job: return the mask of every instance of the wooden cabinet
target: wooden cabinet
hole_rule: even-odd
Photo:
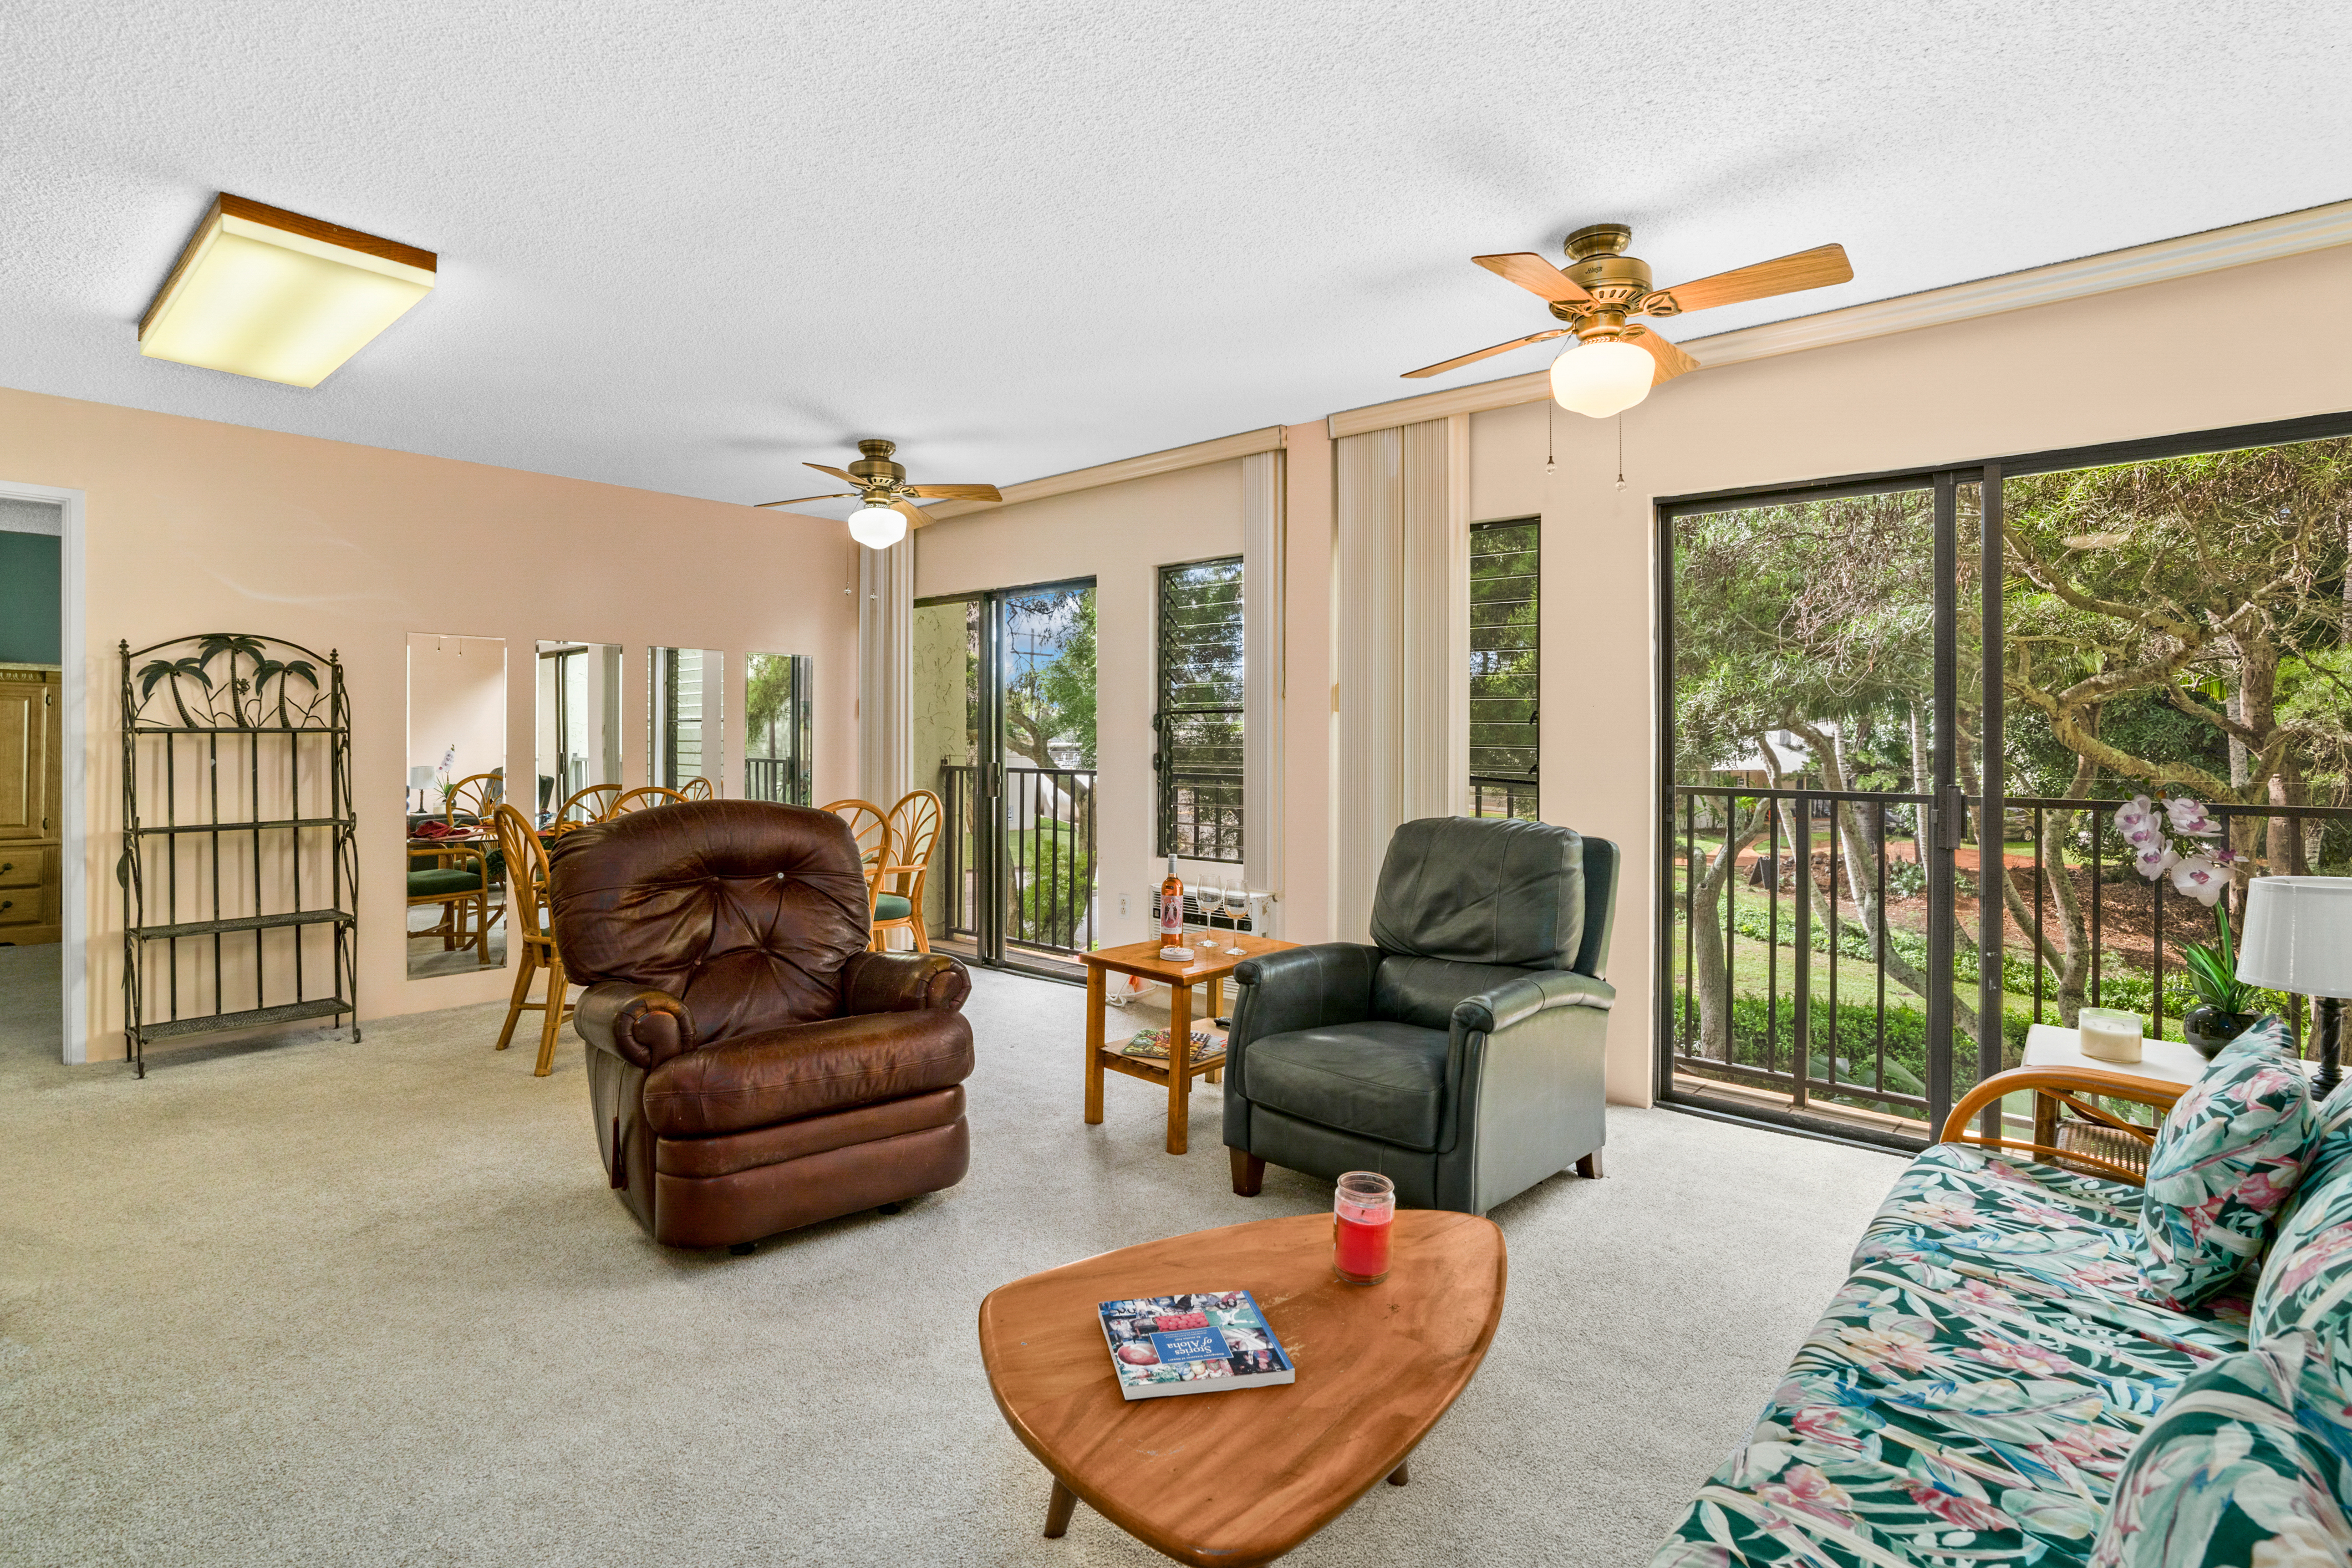
[[[0,945],[29,945],[60,941],[59,809],[62,765],[58,701],[59,672],[52,667],[0,665]]]

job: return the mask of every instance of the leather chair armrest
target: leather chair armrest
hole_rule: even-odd
[[[969,970],[956,958],[941,953],[864,952],[852,956],[843,971],[843,1014],[852,1016],[926,1009],[960,1011],[971,991]]]
[[[1572,971],[1536,972],[1457,1003],[1451,1017],[1459,1029],[1492,1033],[1505,1029],[1547,1008],[1567,1006],[1591,1007],[1608,1012],[1612,1006],[1616,990],[1607,983]]]
[[[664,1138],[707,1137],[747,1131],[933,1090],[962,1082],[973,1069],[974,1054],[969,1020],[944,1009],[914,1009],[904,1012],[824,1019],[732,1037],[674,1058],[646,1076],[642,1097],[648,1126]]]
[[[1224,1070],[1226,1142],[1235,1147],[1247,1148],[1247,1049],[1255,1039],[1301,1029],[1360,1022],[1370,1016],[1373,976],[1383,956],[1377,947],[1349,943],[1326,943],[1279,951],[1248,958],[1234,970],[1235,991]]]
[[[621,981],[606,981],[586,987],[578,1002],[574,1016],[575,1029],[592,1047],[601,1048],[646,1070],[696,1048],[696,1033],[691,1015],[684,1002],[661,991]]]
[[[1294,1030],[1360,1022],[1370,1016],[1372,980],[1382,955],[1379,948],[1355,943],[1325,943],[1261,954],[1245,960],[1234,973],[1238,991],[1232,1031],[1234,1044]]]

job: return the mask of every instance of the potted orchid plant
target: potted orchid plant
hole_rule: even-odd
[[[2228,906],[2222,897],[2232,879],[2227,868],[2238,858],[2223,840],[2224,826],[2194,797],[2159,795],[2156,801],[2140,795],[2116,812],[2116,826],[2132,850],[2135,868],[2148,880],[2168,879],[2177,890],[2215,910],[2219,942],[2187,944],[2183,958],[2199,1004],[2182,1016],[2182,1032],[2188,1042],[2209,1059],[2256,1022],[2257,988],[2238,979]],[[2165,829],[2193,841],[2186,854],[2175,847]]]

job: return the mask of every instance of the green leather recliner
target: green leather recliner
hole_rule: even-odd
[[[1255,1195],[1266,1163],[1330,1179],[1353,1169],[1377,1171],[1394,1180],[1399,1205],[1482,1213],[1570,1166],[1598,1177],[1604,1131],[1604,1032],[1615,993],[1603,977],[1621,858],[1616,845],[1556,826],[1517,820],[1452,817],[1407,822],[1393,834],[1380,878],[1370,930],[1375,944],[1325,943],[1252,958],[1238,967],[1223,1089],[1224,1131],[1237,1194]]]

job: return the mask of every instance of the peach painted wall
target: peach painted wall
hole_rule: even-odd
[[[352,700],[361,876],[360,1008],[367,1018],[504,998],[510,972],[408,981],[402,945],[404,857],[399,789],[405,777],[408,634],[461,631],[506,642],[506,751],[511,776],[527,776],[532,755],[534,642],[559,636],[623,643],[625,776],[643,774],[648,644],[724,649],[729,714],[742,712],[742,654],[751,650],[806,653],[814,659],[817,798],[853,792],[856,632],[854,548],[838,522],[0,389],[0,479],[84,490],[87,524],[88,825],[89,1059],[121,1057],[120,897],[112,873],[121,845],[116,647],[221,628],[265,633],[342,657]]]

